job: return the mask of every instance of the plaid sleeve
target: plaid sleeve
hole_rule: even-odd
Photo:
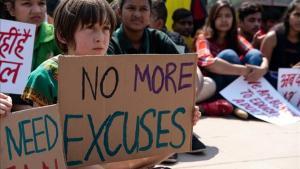
[[[198,66],[203,67],[208,66],[214,63],[215,62],[215,58],[213,56],[210,51],[208,42],[205,37],[201,34],[197,37],[196,44],[196,50],[198,57],[198,63],[197,61]]]
[[[238,41],[241,54],[244,55],[251,49],[253,49],[253,47],[250,42],[247,41],[244,37],[239,35],[238,37]]]

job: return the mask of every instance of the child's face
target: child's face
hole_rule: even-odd
[[[35,24],[38,26],[45,20],[46,8],[46,0],[15,0],[15,2],[14,4],[10,4],[9,10],[10,14],[16,18],[16,21],[24,22],[28,23]]]
[[[227,32],[231,29],[233,21],[233,16],[231,11],[228,7],[224,7],[220,9],[216,17],[215,22],[215,26],[218,32]]]
[[[149,25],[150,21],[150,5],[148,1],[149,0],[126,0],[121,10],[119,13],[120,16],[123,24],[126,28],[131,30],[134,31],[142,31]]]
[[[100,24],[88,25],[84,25],[83,27],[79,26],[78,27],[74,34],[75,46],[74,45],[70,46],[68,46],[68,54],[71,55],[105,55],[107,51],[110,39],[110,25],[108,24],[102,24],[98,23]]]
[[[191,16],[181,19],[178,21],[174,23],[173,28],[174,31],[177,32],[182,35],[188,37],[191,35],[194,27],[193,22],[193,16]]]

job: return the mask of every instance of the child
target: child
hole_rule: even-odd
[[[7,0],[5,1],[8,10],[10,14],[16,21],[34,24],[37,26],[35,39],[34,50],[32,65],[32,71],[43,62],[51,57],[56,55],[60,53],[60,51],[57,46],[54,40],[54,29],[52,25],[45,23],[46,7],[46,0],[26,0],[28,1],[20,0]]]
[[[280,68],[289,68],[295,65],[300,62],[300,0],[294,0],[289,6],[287,10],[286,14],[284,18],[284,23],[275,26],[274,30],[268,33],[263,41],[261,46],[261,50],[265,57],[270,60],[270,66],[269,64],[270,69],[266,77],[269,82],[275,87],[277,86],[278,70]]]
[[[192,12],[184,8],[180,8],[175,10],[172,16],[173,21],[172,28],[174,31],[175,32],[179,33],[184,39],[185,44],[187,44],[189,52],[190,50],[191,52],[192,46],[193,38],[191,37],[194,29],[193,14]]]
[[[105,55],[108,47],[110,38],[116,24],[116,19],[113,11],[109,5],[105,0],[63,0],[58,6],[54,14],[55,38],[60,49],[67,55]],[[43,63],[34,71],[31,74],[28,81],[27,86],[30,92],[24,93],[23,98],[30,100],[36,105],[39,106],[54,104],[57,102],[57,89],[58,55],[56,57],[49,59]],[[121,162],[112,163],[101,165],[96,165],[88,167],[82,167],[92,169],[108,168],[143,168],[147,166],[152,166],[165,158],[168,155],[160,155],[157,156]],[[194,122],[198,120],[199,116],[197,109],[193,121]]]
[[[203,30],[198,36],[196,42],[196,47],[198,55],[198,66],[202,67],[207,75],[213,78],[217,85],[217,92],[218,92],[229,84],[240,75],[245,76],[247,81],[256,81],[266,73],[268,68],[267,59],[262,56],[260,51],[252,48],[251,44],[242,37],[238,35],[237,24],[235,10],[229,2],[224,0],[219,0],[211,8],[206,25]],[[202,107],[209,109],[214,109],[213,105],[206,105]],[[216,102],[215,107],[219,107],[220,103]],[[222,105],[219,110],[223,110]],[[218,111],[214,111],[212,112],[219,113]],[[227,110],[233,110],[228,108]]]
[[[57,46],[54,40],[54,29],[52,25],[45,23],[46,7],[46,0],[4,0],[4,2],[7,6],[8,11],[11,16],[16,21],[28,23],[35,24],[37,28],[36,31],[34,47],[32,65],[32,72],[36,68],[43,62],[48,59],[60,53],[60,51]],[[29,108],[28,104],[20,99],[20,95],[11,95],[14,102],[13,110],[18,110],[22,109]],[[24,92],[29,92],[27,88]]]
[[[12,99],[8,96],[2,93],[0,93],[0,117],[4,116],[11,111],[12,105]]]

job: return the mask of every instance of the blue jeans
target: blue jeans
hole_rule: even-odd
[[[234,50],[230,49],[225,49],[217,55],[217,58],[220,58],[227,61],[228,62],[233,64],[237,64],[241,65],[250,64],[260,66],[260,65],[262,62],[262,55],[260,51],[256,49],[252,49],[248,51],[242,60],[240,58],[236,52]],[[223,75],[211,73],[209,76],[214,79],[217,85],[217,92],[218,92],[224,88],[236,79],[239,76],[227,75]]]
[[[278,71],[273,71],[269,70],[265,76],[264,76],[269,83],[276,89],[277,89],[278,77]]]

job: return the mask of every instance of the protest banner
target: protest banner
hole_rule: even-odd
[[[28,76],[31,71],[31,67],[35,35],[35,31],[36,27],[34,24],[30,24],[12,21],[0,19],[0,92],[7,93],[18,94],[22,94],[25,87]]]
[[[243,77],[239,77],[238,79],[233,82],[220,92],[220,94],[233,104],[249,113],[257,118],[274,124],[281,125],[290,124],[300,120],[300,112],[283,98],[267,81],[263,78],[256,82],[249,82],[245,81]]]
[[[292,68],[280,68],[278,73],[278,80],[277,89],[280,94],[289,102],[293,105],[300,111],[300,69]]]
[[[1,152],[0,165],[1,169],[66,169],[66,167],[63,152],[62,135],[59,118],[58,108],[57,104],[52,106],[49,106],[40,108],[36,108],[22,111],[11,114],[6,117],[0,119],[0,125],[1,129],[0,134],[0,154]]]
[[[192,125],[191,121],[193,109],[195,101],[195,90],[196,54],[188,54],[186,55],[149,55],[95,56],[85,56],[81,57],[61,56],[59,59],[59,74],[58,78],[59,92],[59,101],[63,130],[64,148],[67,165],[73,167],[133,159],[155,155],[161,155],[164,153],[189,151],[191,148],[191,139]]]

